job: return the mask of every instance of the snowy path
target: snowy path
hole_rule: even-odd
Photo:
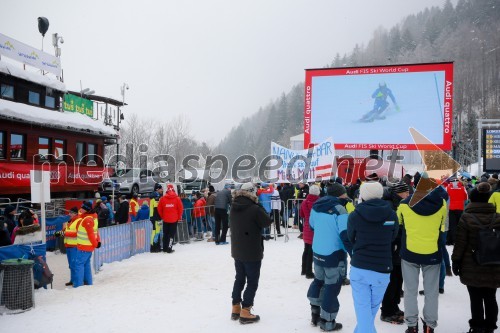
[[[65,255],[48,254],[48,262],[55,275],[54,290],[39,290],[35,292],[36,308],[21,314],[0,316],[0,332],[49,332],[54,333],[65,332],[201,332],[320,332],[319,328],[311,327],[309,323],[310,312],[306,294],[310,281],[300,275],[300,263],[303,246],[302,240],[297,239],[295,234],[291,234],[289,243],[284,243],[283,238],[265,243],[265,256],[262,267],[260,283],[255,302],[254,313],[261,315],[261,323],[244,326],[230,320],[231,294],[234,272],[229,246],[216,246],[212,243],[198,242],[187,245],[176,245],[174,254],[142,254],[125,261],[104,265],[103,271],[95,275],[94,286],[65,290],[64,284],[68,279],[67,264]],[[468,330],[469,302],[466,290],[457,277],[447,279],[444,295],[440,295],[439,325],[435,332],[447,333],[464,332]],[[344,326],[341,332],[353,332],[356,323],[351,293],[351,287],[342,287],[340,298],[341,306],[338,319]],[[406,327],[381,322],[377,317],[376,324],[379,333],[402,333]],[[423,305],[423,297],[419,296],[420,307]]]

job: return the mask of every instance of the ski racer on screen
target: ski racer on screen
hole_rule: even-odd
[[[384,81],[380,81],[379,86],[371,96],[375,99],[373,109],[364,115],[361,119],[361,121],[372,121],[376,119],[386,119],[382,114],[387,108],[389,104],[386,99],[389,97],[398,112],[401,111],[392,92],[387,86],[387,85]]]

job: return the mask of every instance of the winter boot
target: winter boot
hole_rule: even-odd
[[[343,325],[334,321],[327,321],[322,318],[320,318],[319,325],[321,330],[324,331],[328,332],[333,331],[337,331],[342,329]]]
[[[418,325],[414,327],[408,327],[406,331],[404,332],[407,333],[418,333]]]
[[[260,319],[260,317],[251,313],[251,307],[244,307],[241,309],[239,321],[241,325],[242,324],[246,324],[255,323],[259,321]]]
[[[427,325],[423,319],[421,318],[423,325],[423,333],[434,333],[434,329],[428,326]]]
[[[311,305],[311,325],[315,327],[316,327],[320,319],[320,312],[321,310],[319,306]]]
[[[232,305],[232,310],[231,319],[234,320],[238,320],[240,317],[241,308],[241,304],[239,303]]]

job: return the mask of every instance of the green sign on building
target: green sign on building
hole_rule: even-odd
[[[70,94],[64,94],[63,110],[66,111],[73,112],[77,112],[88,116],[93,118],[93,101]]]

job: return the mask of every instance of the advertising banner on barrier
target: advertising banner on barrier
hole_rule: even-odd
[[[61,66],[60,59],[45,52],[39,50],[0,33],[0,55],[2,55],[20,62],[26,64],[30,65],[39,69],[53,73],[57,76],[61,76]]]
[[[109,263],[129,258],[136,254],[149,251],[150,245],[150,238],[152,227],[150,220],[144,220],[125,224],[102,228],[99,231],[102,246],[94,251],[93,259],[94,269],[97,272],[103,263]]]
[[[46,218],[46,245],[47,249],[55,249],[56,247],[56,241],[55,232],[62,230],[62,227],[64,223],[69,221],[69,215],[63,215],[65,216],[61,216],[53,218]]]
[[[273,164],[278,164],[282,162],[280,167],[269,171],[269,178],[278,183],[287,182],[295,183],[304,180],[311,182],[320,178],[327,179],[332,175],[335,152],[334,144],[330,137],[327,140],[320,144],[314,146],[309,149],[299,150],[293,150],[285,147],[273,142],[271,144],[271,152]]]

